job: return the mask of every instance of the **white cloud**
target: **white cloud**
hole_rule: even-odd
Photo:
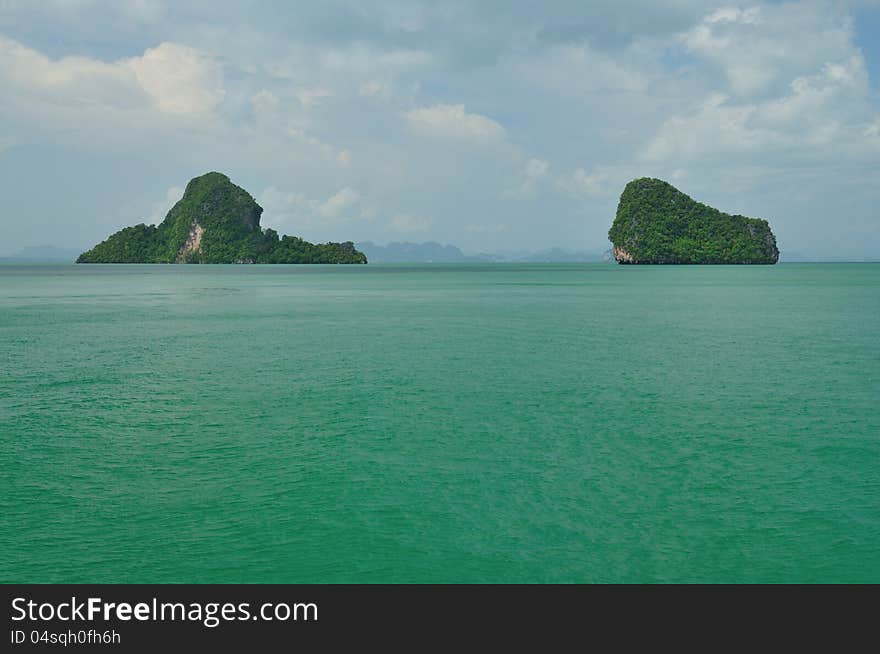
[[[496,223],[494,224],[469,224],[465,225],[465,230],[470,233],[481,234],[498,234],[507,231],[509,227],[509,225],[505,223]]]
[[[705,17],[704,23],[739,22],[745,24],[752,24],[758,22],[760,11],[758,7],[751,7],[744,10],[737,7],[724,7],[716,10]]]
[[[761,101],[738,102],[730,96],[712,92],[693,113],[670,117],[642,151],[641,158],[646,161],[691,161],[704,157],[818,151],[819,147],[825,152],[848,150],[856,153],[864,148],[862,140],[875,115],[867,101],[868,89],[867,76],[861,56],[854,55],[840,62],[825,64],[817,73],[798,77],[790,83],[786,94]]]
[[[549,177],[550,165],[547,161],[535,158],[531,158],[526,163],[522,171],[522,180],[518,186],[504,193],[509,196],[525,196],[533,194],[536,190],[540,183]]]
[[[270,122],[274,121],[278,114],[279,106],[279,101],[277,96],[269,90],[264,88],[250,97],[249,101],[253,111],[255,118],[258,123],[263,122]]]
[[[558,187],[572,194],[598,197],[607,195],[617,191],[609,183],[608,173],[596,170],[589,172],[584,169],[579,167],[572,172],[569,176],[562,177],[557,180]]]
[[[303,229],[328,228],[370,218],[370,211],[368,207],[361,207],[361,194],[353,188],[345,187],[334,193],[325,200],[319,200],[298,191],[283,191],[275,187],[269,187],[258,197],[258,202],[264,209],[262,224],[285,233],[296,233]]]
[[[431,219],[421,216],[409,214],[396,214],[390,221],[388,225],[392,230],[399,232],[424,232],[429,230],[434,222]]]
[[[388,89],[386,84],[377,80],[371,80],[361,84],[359,91],[360,95],[369,97],[381,95],[387,93]]]
[[[129,59],[122,62],[133,70],[141,86],[153,99],[160,110],[173,114],[190,115],[206,114],[215,109],[225,96],[221,68],[207,56],[193,48],[177,44],[165,42],[154,48],[147,49],[142,56]]]
[[[595,99],[595,93],[602,92],[638,93],[645,91],[648,87],[652,71],[650,66],[645,66],[645,61],[640,59],[638,66],[621,56],[616,57],[595,50],[585,45],[559,45],[536,55],[532,53],[512,56],[506,62],[513,67],[516,78],[528,80],[530,84],[565,96],[588,97]]]
[[[307,109],[319,105],[322,100],[333,96],[332,92],[323,88],[315,88],[313,89],[306,89],[298,92],[296,95],[303,107]]]
[[[412,110],[404,113],[404,117],[413,128],[419,131],[442,137],[451,137],[461,139],[475,139],[481,141],[493,141],[503,139],[506,134],[505,128],[490,118],[479,114],[466,112],[464,105],[439,104]]]
[[[0,78],[3,82],[4,96],[8,99],[17,91],[30,94],[36,100],[45,102],[49,98],[52,102],[71,105],[96,103],[120,107],[128,107],[147,99],[132,69],[124,62],[109,63],[85,57],[71,56],[53,60],[39,52],[8,38],[0,36]]]
[[[325,51],[320,58],[324,67],[331,70],[339,70],[362,75],[379,71],[400,70],[419,68],[429,65],[433,60],[432,54],[421,50],[402,49],[378,50],[358,44],[346,49],[333,49]]]
[[[646,175],[677,181],[698,197],[721,202],[715,189],[745,189],[743,208],[779,221],[781,242],[803,232],[821,246],[830,232],[844,238],[874,221],[880,136],[876,81],[869,78],[858,38],[866,39],[852,4],[815,0],[793,3],[678,0],[672,3],[571,3],[557,13],[527,3],[491,4],[381,1],[374,11],[302,0],[296,10],[252,11],[230,2],[196,3],[183,12],[160,0],[120,3],[103,0],[50,0],[39,2],[0,2],[0,134],[0,154],[23,168],[50,150],[68,179],[82,187],[94,184],[130,189],[161,160],[163,184],[182,183],[193,170],[222,170],[263,187],[264,223],[314,240],[360,238],[378,241],[421,230],[469,249],[495,250],[562,245],[589,248],[604,242],[618,192],[630,178]],[[851,198],[832,228],[821,205],[823,197]],[[96,183],[81,165],[83,151],[109,174]],[[767,209],[772,193],[762,181],[800,199]],[[23,194],[12,209],[53,214]],[[160,221],[174,199],[165,198],[149,217]],[[58,218],[55,233],[76,234]],[[77,206],[80,217],[102,213]],[[151,213],[146,203],[134,215]],[[786,235],[783,214],[791,212]]]
[[[534,184],[548,175],[550,168],[550,164],[546,161],[534,158],[531,158],[526,164],[524,173],[526,184]]]
[[[12,136],[4,135],[0,134],[0,153],[14,146],[16,142]]]
[[[160,223],[165,217],[169,211],[183,196],[184,189],[178,186],[172,186],[167,190],[164,198],[158,201],[153,205],[151,213],[144,221],[146,225],[154,225]]]
[[[302,192],[286,192],[274,187],[268,187],[257,199],[258,203],[265,209],[261,223],[265,226],[274,227],[281,227],[287,222],[289,217],[298,215],[309,216],[317,212],[320,202],[308,199]]]
[[[764,5],[745,8],[722,8],[708,14],[701,22],[678,37],[687,51],[718,67],[729,84],[729,92],[735,95],[746,96],[771,92],[807,71],[816,70],[827,62],[833,62],[857,53],[853,40],[852,24],[848,17],[830,4],[818,2],[807,2],[802,4]]]
[[[200,116],[210,112],[221,102],[225,94],[220,67],[204,54],[192,48],[172,43],[164,43],[146,50],[142,56],[123,59],[110,63],[88,57],[70,56],[54,60],[13,40],[0,36],[0,78],[6,86],[6,93],[30,94],[32,102],[46,103],[55,111],[66,109],[84,112],[105,108],[128,110],[148,110],[151,105],[168,114]]]
[[[272,77],[300,82],[305,78],[320,86],[333,86],[341,82],[348,84],[353,80],[357,80],[355,87],[373,80],[416,70],[423,70],[434,63],[434,56],[425,50],[394,48],[381,48],[361,42],[341,46],[328,44],[323,47],[317,48],[303,41],[286,42],[283,54],[259,60],[261,68]]]
[[[338,216],[352,207],[359,201],[360,197],[359,193],[351,188],[345,187],[331,197],[317,208],[323,215],[333,217]]]
[[[352,155],[350,149],[326,142],[312,133],[315,122],[308,109],[318,105],[321,99],[332,96],[331,92],[314,90],[306,92],[300,91],[282,98],[277,93],[264,88],[246,99],[251,108],[253,122],[247,126],[267,141],[279,146],[283,145],[289,148],[288,156],[296,154],[304,157],[308,156],[314,161],[316,155],[325,162],[332,162],[334,166],[345,167],[351,165]],[[291,149],[295,144],[296,150]]]
[[[166,15],[166,3],[161,0],[131,0],[121,4],[118,10],[124,12],[128,18],[138,23],[153,23],[157,22]]]

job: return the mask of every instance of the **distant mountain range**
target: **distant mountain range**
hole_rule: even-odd
[[[610,250],[589,252],[570,250],[558,247],[535,251],[514,251],[495,253],[464,254],[461,249],[453,245],[445,245],[431,241],[422,243],[402,242],[393,242],[383,246],[368,241],[355,244],[357,249],[365,254],[370,263],[483,262],[598,262],[611,260]],[[11,255],[0,257],[0,261],[43,262],[74,262],[82,250],[45,245],[26,247]]]
[[[593,262],[612,261],[611,251],[577,251],[560,248],[551,248],[533,252],[523,251],[504,252],[496,254],[481,253],[467,256],[456,246],[430,242],[420,243],[396,242],[383,246],[366,241],[356,244],[357,249],[364,253],[372,263],[476,262]],[[44,245],[27,247],[11,255],[0,257],[1,262],[74,262],[81,250]],[[784,250],[779,257],[781,262],[815,262],[854,261],[843,257],[817,257],[794,251]],[[860,261],[877,261],[865,258]]]
[[[466,255],[457,246],[430,241],[421,243],[405,242],[393,242],[386,245],[378,245],[370,241],[356,243],[356,248],[367,256],[368,261],[372,263],[476,262],[598,262],[611,260],[610,250],[590,252],[569,250],[557,247],[536,251],[517,251]]]
[[[442,245],[436,242],[413,243],[409,242],[393,242],[384,246],[376,244],[370,241],[356,243],[356,248],[367,256],[368,261],[376,263],[389,262],[445,262],[464,261],[468,259],[458,247],[451,245]]]

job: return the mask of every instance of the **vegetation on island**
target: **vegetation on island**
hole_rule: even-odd
[[[609,231],[609,239],[614,246],[613,253],[618,263],[651,264],[776,264],[779,256],[776,240],[766,220],[727,214],[694,200],[665,181],[651,178],[641,178],[628,182],[621,196],[615,219]]]
[[[211,172],[190,181],[182,198],[172,208],[158,226],[141,224],[123,229],[78,257],[77,263],[259,263],[276,264],[367,263],[366,256],[355,248],[353,242],[314,244],[293,236],[281,236],[274,230],[260,228],[260,217],[263,210],[248,192],[232,183],[227,176],[217,172]]]

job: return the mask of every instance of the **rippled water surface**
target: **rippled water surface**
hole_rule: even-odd
[[[880,581],[880,264],[782,264],[771,267],[627,267],[608,264],[370,266],[0,266],[0,582],[397,582]]]

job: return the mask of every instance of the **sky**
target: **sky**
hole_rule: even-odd
[[[727,212],[769,219],[783,254],[819,258],[880,259],[880,0],[773,2],[614,0],[352,1],[0,0],[0,257],[34,245],[86,249],[127,224],[160,222],[192,177],[214,170],[226,173],[264,206],[262,225],[314,241],[441,241],[473,253],[561,248],[604,251],[620,193],[628,180],[645,176],[665,179],[692,197]]]

